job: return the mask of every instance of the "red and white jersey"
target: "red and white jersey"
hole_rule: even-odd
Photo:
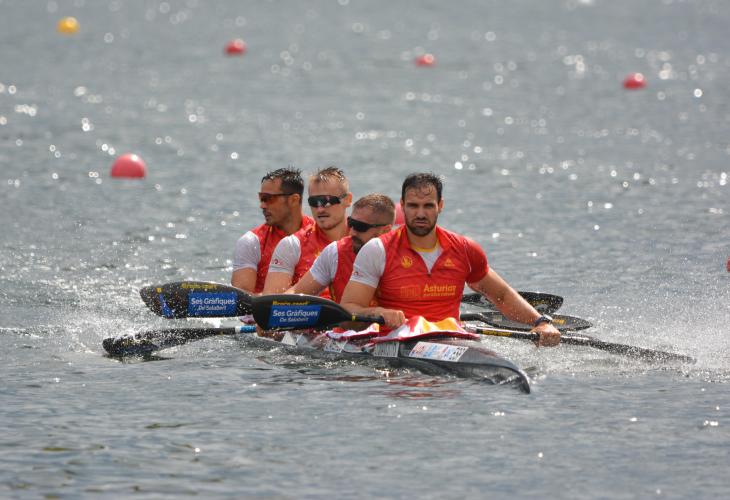
[[[488,272],[488,264],[486,255],[479,245],[469,238],[437,227],[438,248],[431,251],[419,251],[412,249],[408,241],[406,228],[402,227],[371,240],[361,249],[355,260],[351,279],[375,288],[377,301],[384,308],[402,310],[407,318],[420,315],[431,321],[437,321],[449,317],[459,318],[459,308],[465,282],[473,283],[482,279]]]
[[[257,270],[257,278],[254,292],[258,293],[262,291],[269,266],[274,250],[280,241],[288,236],[281,229],[265,224],[261,225],[247,232],[237,240],[234,253],[233,266],[234,271],[250,268]],[[315,221],[309,216],[303,215],[301,229],[311,227]]]

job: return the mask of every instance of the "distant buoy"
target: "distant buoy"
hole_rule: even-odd
[[[246,53],[247,49],[245,42],[241,39],[234,39],[229,42],[225,47],[226,54],[231,55],[242,55]]]
[[[394,206],[396,207],[395,218],[395,225],[403,225],[405,222],[405,218],[404,213],[402,207],[400,203],[398,203]]]
[[[435,58],[432,54],[428,53],[415,58],[415,62],[417,66],[425,67],[432,66],[435,64]]]
[[[646,81],[644,75],[641,73],[632,73],[625,78],[623,82],[623,87],[626,89],[643,89],[646,85]]]
[[[730,272],[730,258],[728,258],[727,265],[727,271]]]
[[[116,178],[143,178],[146,174],[146,167],[145,163],[138,155],[129,153],[118,157],[113,164],[111,170],[111,177]]]
[[[78,32],[79,26],[77,19],[73,17],[64,17],[58,21],[57,26],[57,32],[64,34],[74,34]]]

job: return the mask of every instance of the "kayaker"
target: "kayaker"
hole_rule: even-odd
[[[302,197],[304,189],[304,182],[299,169],[288,167],[268,172],[262,179],[258,195],[265,222],[247,232],[238,239],[235,246],[231,284],[236,287],[257,294],[263,291],[271,257],[277,244],[285,237],[301,229],[311,227],[315,221],[302,213]]]
[[[443,210],[442,181],[436,176],[425,172],[408,175],[403,184],[401,203],[404,209],[405,225],[366,243],[356,256],[352,276],[345,289],[340,303],[352,313],[382,315],[390,328],[401,326],[407,318],[419,315],[430,321],[438,321],[447,317],[459,318],[459,307],[465,283],[495,304],[502,313],[512,320],[534,325],[533,331],[540,334],[538,345],[553,346],[559,343],[560,335],[549,316],[540,314],[500,277],[488,264],[484,250],[471,239],[437,226],[438,215]],[[378,307],[369,306],[377,292]]]
[[[330,298],[335,301],[339,301],[351,274],[355,257],[364,244],[373,238],[377,237],[391,230],[395,217],[395,204],[388,196],[376,193],[372,193],[362,197],[353,204],[352,213],[347,219],[349,235],[335,242],[330,243],[315,260],[312,266],[296,284],[285,293],[301,293],[311,295],[319,295],[324,289],[329,288]]]
[[[308,177],[308,203],[315,221],[314,225],[300,230],[281,240],[274,251],[264,287],[263,294],[282,293],[296,283],[311,267],[315,259],[327,245],[348,235],[346,216],[347,209],[352,203],[352,194],[349,190],[349,182],[341,169],[331,166],[319,170]],[[321,296],[330,297],[326,290]]]

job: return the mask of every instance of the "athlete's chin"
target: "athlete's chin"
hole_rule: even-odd
[[[337,226],[337,221],[335,221],[328,217],[324,218],[319,218],[319,216],[316,220],[319,227],[323,229],[328,230],[333,228]]]
[[[433,230],[434,226],[416,225],[409,225],[408,228],[414,235],[419,236],[425,236],[429,234]]]

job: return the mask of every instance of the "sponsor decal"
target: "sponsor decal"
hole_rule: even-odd
[[[450,284],[425,284],[423,290],[423,297],[448,297],[456,295],[456,285]]]
[[[179,286],[183,289],[192,290],[198,290],[209,291],[218,289],[218,285],[216,283],[194,282],[190,283],[184,282]],[[158,290],[160,292],[163,290],[159,287]]]
[[[449,258],[447,258],[444,263],[444,267],[447,267],[452,268],[456,267],[452,260]]]
[[[408,256],[403,256],[401,260],[401,264],[403,268],[407,269],[411,267],[412,267],[413,263],[412,257]]]
[[[236,292],[220,292],[216,293],[198,292],[190,292],[188,295],[188,316],[195,317],[219,317],[235,315],[237,304]]]
[[[457,346],[426,342],[418,342],[407,356],[414,358],[427,359],[454,362],[458,361],[469,348],[465,346]]]
[[[417,299],[421,297],[421,288],[417,285],[409,285],[400,287],[400,299]]]
[[[426,284],[422,286],[418,285],[411,285],[401,286],[399,290],[399,295],[401,299],[409,300],[433,297],[453,297],[459,294],[456,285],[450,284]]]
[[[273,300],[271,305],[277,306],[281,305],[286,306],[297,306],[310,305],[310,301],[305,299],[301,300],[295,300]]]
[[[173,318],[174,317],[174,313],[173,312],[166,302],[165,298],[164,300],[164,295],[159,290],[159,299],[163,316],[169,319]]]
[[[268,325],[269,328],[283,327],[298,328],[303,328],[318,325],[321,311],[321,305],[308,305],[308,303],[300,304],[291,304],[274,301],[271,308]]]

